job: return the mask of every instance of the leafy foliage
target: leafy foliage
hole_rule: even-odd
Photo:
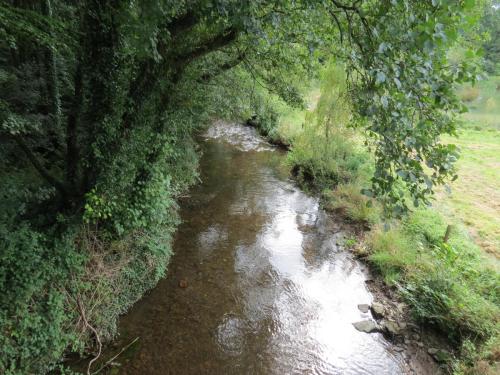
[[[480,23],[481,30],[488,35],[488,39],[484,43],[484,57],[485,61],[484,66],[486,71],[491,74],[500,74],[500,68],[499,64],[500,58],[500,5],[497,1],[493,3],[495,4],[485,7],[485,11]]]
[[[473,20],[465,19],[467,12],[472,10],[474,2],[457,2],[433,1],[429,9],[423,2],[403,1],[399,2],[385,2],[373,8],[367,7],[357,18],[355,39],[357,47],[349,56],[349,62],[354,72],[351,77],[354,103],[360,116],[357,123],[364,124],[375,139],[374,152],[376,160],[376,169],[373,179],[373,194],[383,197],[394,214],[399,215],[407,209],[403,191],[397,186],[400,180],[410,193],[415,205],[426,203],[436,184],[442,184],[446,178],[454,176],[453,164],[458,155],[455,146],[438,143],[442,133],[454,134],[456,128],[454,114],[464,109],[454,92],[451,82],[475,80],[474,69],[465,62],[450,66],[446,57],[447,48],[457,37],[460,28]],[[369,36],[363,39],[358,34],[363,32]]]

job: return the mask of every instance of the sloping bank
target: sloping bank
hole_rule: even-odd
[[[37,228],[27,221],[20,221],[13,215],[9,216],[8,208],[0,214],[0,247],[2,251],[0,266],[0,277],[3,287],[1,301],[2,305],[1,326],[4,331],[0,336],[0,372],[7,374],[38,374],[65,367],[63,353],[86,352],[93,356],[98,354],[101,346],[114,335],[118,316],[123,313],[164,275],[171,255],[171,237],[178,223],[176,198],[197,178],[197,155],[194,148],[195,144],[190,137],[179,138],[162,165],[165,172],[157,182],[150,187],[148,203],[155,208],[153,215],[156,219],[134,231],[127,231],[121,236],[109,236],[97,225],[88,220],[83,224],[77,219],[61,218],[59,223],[48,229]],[[86,216],[105,203],[96,196],[89,196]],[[12,201],[15,202],[15,187],[11,185]],[[9,185],[2,188],[9,190]],[[62,359],[62,364],[56,364]]]
[[[382,209],[377,202],[361,194],[362,187],[367,187],[372,173],[371,158],[362,144],[362,139],[355,131],[346,127],[349,120],[349,106],[344,94],[342,72],[331,67],[322,76],[321,97],[313,110],[303,112],[301,121],[294,124],[279,123],[278,116],[254,117],[250,123],[255,126],[274,143],[287,145],[290,150],[288,156],[291,171],[302,186],[321,195],[324,207],[336,215],[340,215],[361,230],[357,238],[350,239],[348,245],[373,268],[374,273],[385,286],[389,298],[393,303],[402,300],[409,308],[412,320],[446,340],[449,349],[445,351],[430,347],[428,352],[452,374],[498,374],[500,355],[500,277],[497,269],[484,258],[481,251],[473,242],[460,224],[447,222],[443,216],[432,208],[418,208],[400,221],[382,219]],[[290,118],[285,112],[283,117]]]

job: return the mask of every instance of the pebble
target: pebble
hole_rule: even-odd
[[[429,348],[428,350],[428,354],[433,355],[435,355],[439,350],[435,348]]]
[[[388,333],[393,336],[395,336],[399,334],[400,332],[400,330],[396,322],[392,321],[385,321],[383,325],[387,333]]]

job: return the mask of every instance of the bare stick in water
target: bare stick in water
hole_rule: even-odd
[[[126,350],[136,342],[139,338],[140,337],[136,337],[135,339],[121,349],[116,355],[111,358],[97,370],[90,375],[94,375],[98,373],[109,365],[119,356]]]

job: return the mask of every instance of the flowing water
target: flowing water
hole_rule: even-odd
[[[120,358],[121,366],[112,371],[122,374],[369,374],[379,375],[411,373],[403,354],[395,352],[394,347],[379,334],[365,334],[354,329],[351,323],[370,318],[370,313],[360,312],[356,305],[371,302],[373,298],[365,286],[367,274],[362,265],[342,248],[345,234],[336,223],[319,208],[317,199],[302,192],[288,177],[287,169],[283,167],[284,154],[261,140],[251,128],[219,122],[208,131],[202,144],[204,154],[201,161],[202,183],[192,189],[189,198],[184,200],[181,213],[183,221],[176,236],[173,256],[167,276],[120,321],[120,346],[136,337],[140,338],[132,351]]]

